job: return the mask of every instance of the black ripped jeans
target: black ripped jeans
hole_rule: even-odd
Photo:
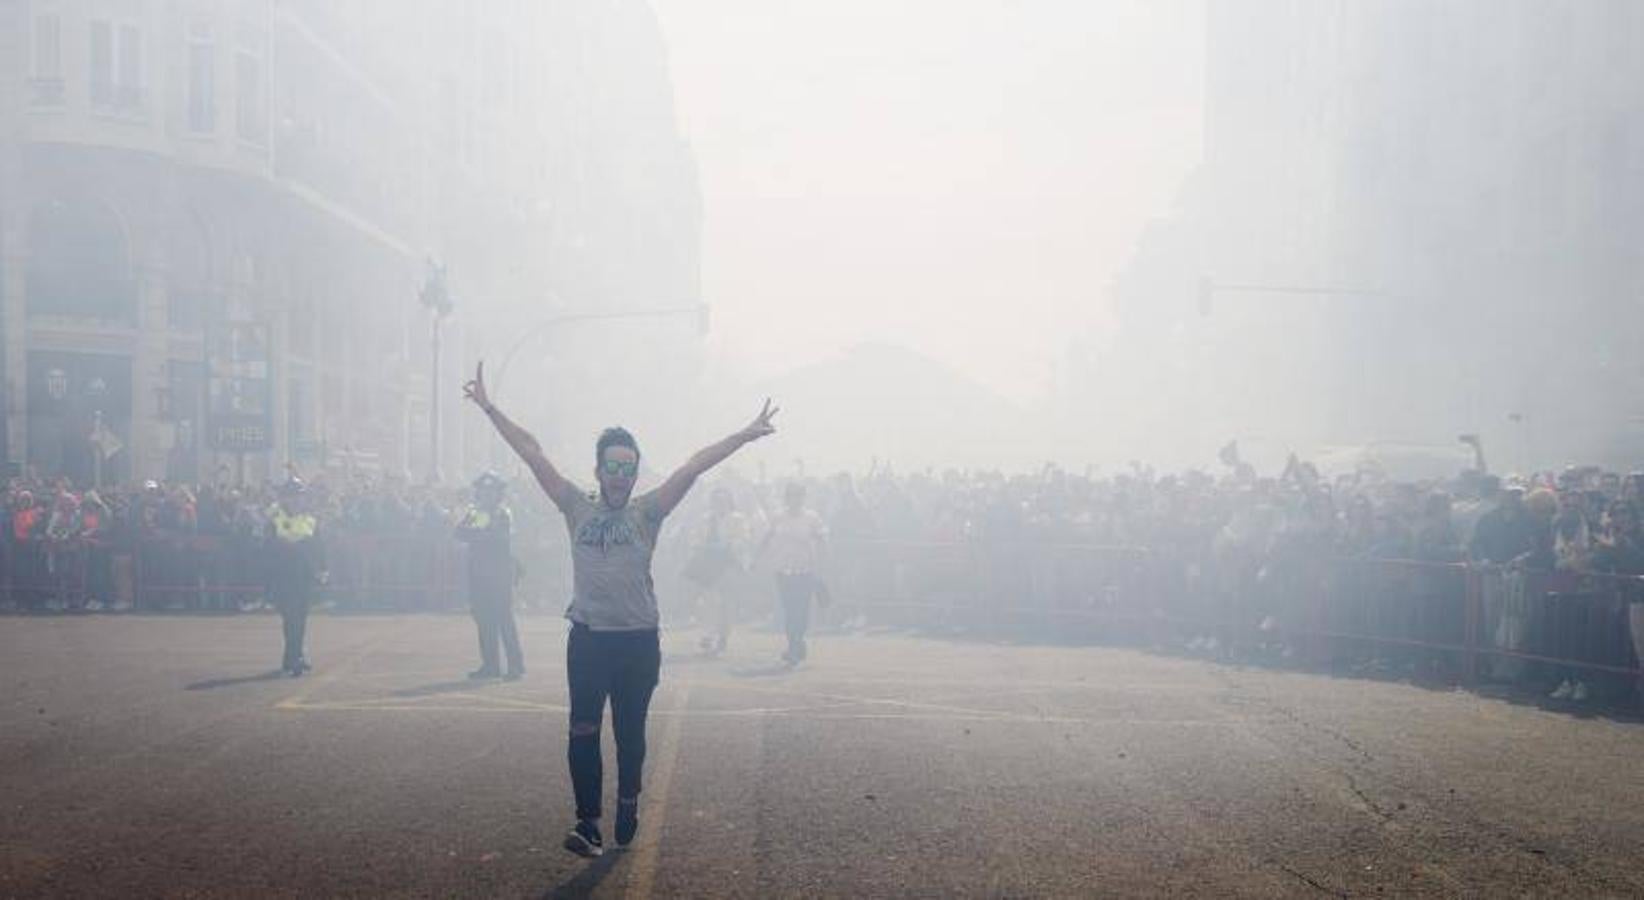
[[[635,798],[641,792],[643,763],[646,750],[645,731],[649,703],[659,679],[660,659],[659,633],[655,629],[635,631],[594,631],[581,624],[572,624],[567,651],[567,667],[570,696],[570,733],[567,754],[579,820],[600,817],[603,773],[599,731],[607,698],[610,702],[618,768],[618,798]]]

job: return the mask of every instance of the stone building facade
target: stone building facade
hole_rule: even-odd
[[[616,308],[640,293],[695,297],[699,218],[694,164],[673,128],[665,62],[645,4],[613,3],[592,11],[520,0],[473,4],[297,0],[0,0],[0,351],[5,407],[0,444],[9,463],[80,480],[277,478],[288,468],[340,467],[424,477],[435,467],[432,404],[451,410],[473,347],[493,342],[569,295],[580,308]],[[431,259],[443,264],[455,308],[443,319],[418,300],[431,281]],[[458,427],[440,428],[437,459],[454,474],[473,444]],[[653,95],[652,109],[612,111],[601,99],[638,79]],[[637,146],[644,165],[601,167]],[[617,275],[637,269],[655,282],[635,288]],[[634,187],[635,170],[654,176]]]

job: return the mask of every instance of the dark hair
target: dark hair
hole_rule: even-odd
[[[619,426],[613,426],[602,431],[596,443],[596,465],[603,464],[605,451],[611,447],[626,447],[634,451],[637,458],[640,454],[636,440],[630,432]]]

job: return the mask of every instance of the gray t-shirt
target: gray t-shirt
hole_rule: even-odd
[[[652,558],[662,519],[651,493],[634,497],[621,509],[609,509],[602,501],[579,493],[564,512],[570,536],[573,570],[573,595],[565,618],[595,630],[641,630],[658,628],[659,619],[651,568]]]

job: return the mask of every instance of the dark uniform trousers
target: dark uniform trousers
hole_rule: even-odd
[[[304,662],[304,641],[310,607],[320,580],[319,574],[323,567],[324,553],[312,516],[290,516],[282,511],[273,516],[274,533],[271,537],[267,586],[269,599],[281,615],[284,639],[282,666],[287,671],[299,671]]]
[[[512,605],[515,565],[510,551],[511,515],[504,505],[487,510],[472,507],[456,530],[456,537],[469,545],[468,568],[469,604],[476,625],[483,673],[499,673],[499,642],[510,673],[520,674],[524,671],[523,656]]]
[[[499,643],[506,658],[508,672],[523,671],[523,655],[513,608],[511,585],[494,578],[470,578],[470,606],[477,628],[479,646],[483,669],[487,671],[499,671]]]
[[[304,643],[307,623],[311,602],[311,589],[303,585],[276,585],[271,592],[271,600],[281,616],[284,636],[284,648],[282,668],[290,671],[304,662]]]

